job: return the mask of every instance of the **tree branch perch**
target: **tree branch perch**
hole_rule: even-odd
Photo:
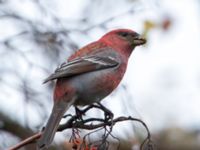
[[[84,119],[80,119],[80,116],[75,115],[71,116],[72,115],[66,115],[71,117],[70,118],[67,122],[63,124],[58,127],[57,131],[60,132],[66,129],[73,128],[89,130],[93,130],[108,126],[110,127],[115,125],[116,123],[126,121],[136,121],[142,124],[147,132],[147,136],[141,145],[141,150],[147,143],[148,147],[151,145],[151,135],[149,130],[146,124],[141,120],[136,118],[130,117],[132,116],[127,117],[123,116],[118,117],[112,120],[107,120],[100,118],[94,118]],[[43,132],[39,132],[22,141],[14,146],[9,148],[9,150],[16,150],[28,144],[35,142],[41,137],[42,133]],[[95,108],[94,107],[102,110],[103,109],[95,106],[97,105],[93,105],[89,106],[81,111],[84,113],[91,109],[91,108]],[[99,123],[94,123],[94,122],[98,122]],[[109,132],[108,134],[110,134]]]

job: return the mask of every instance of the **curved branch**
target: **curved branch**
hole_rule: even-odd
[[[26,138],[32,135],[33,134],[35,133],[30,129],[24,127],[19,123],[14,120],[9,116],[8,117],[5,113],[1,112],[0,113],[0,121],[4,122],[3,123],[3,124],[0,128],[0,130],[3,130],[8,132],[22,139]]]
[[[108,126],[114,125],[115,124],[119,122],[128,121],[136,121],[142,124],[145,128],[147,132],[147,136],[144,142],[142,143],[145,143],[148,139],[150,140],[151,135],[149,130],[147,126],[142,120],[136,118],[130,117],[132,116],[126,117],[122,116],[112,120],[113,121],[106,121],[106,122],[98,118],[91,118],[86,120],[80,121],[75,121],[75,117],[77,116],[73,116],[64,124],[59,126],[58,130],[56,131],[60,132],[66,129],[73,128],[77,128],[81,129],[92,130],[103,127]],[[38,139],[39,139],[42,133],[40,132],[39,132],[22,141],[16,145],[8,149],[11,150],[16,150],[26,145],[36,141]],[[92,122],[95,121],[100,121],[100,123],[94,124],[90,124],[88,125],[84,123],[87,123]]]

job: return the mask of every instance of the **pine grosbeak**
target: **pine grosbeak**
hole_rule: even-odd
[[[72,105],[80,105],[85,106],[97,102],[99,102],[113,91],[118,85],[122,79],[126,70],[129,57],[136,46],[144,44],[146,42],[145,39],[141,38],[139,34],[131,30],[127,29],[118,29],[107,33],[97,41],[87,45],[77,51],[65,62],[61,66],[56,69],[54,73],[49,76],[44,82],[45,83],[49,81],[57,79],[54,92],[54,104],[52,112],[42,135],[38,142],[38,148],[43,149],[48,148],[52,141],[54,137],[55,133],[62,118],[67,109]]]

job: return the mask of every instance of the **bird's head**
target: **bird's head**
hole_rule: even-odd
[[[113,47],[114,48],[127,53],[131,53],[133,49],[137,46],[142,45],[146,43],[146,40],[143,38],[137,33],[129,29],[116,29],[118,30],[113,30],[104,35],[100,40]]]

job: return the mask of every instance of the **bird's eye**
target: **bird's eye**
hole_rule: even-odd
[[[129,34],[126,32],[120,32],[119,35],[125,37]]]

